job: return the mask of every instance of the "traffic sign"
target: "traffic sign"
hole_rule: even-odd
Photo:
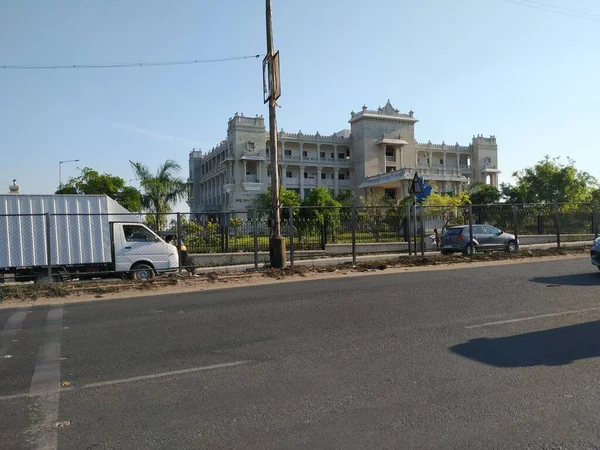
[[[417,172],[416,171],[410,187],[409,193],[412,194],[421,194],[423,193],[423,189]]]

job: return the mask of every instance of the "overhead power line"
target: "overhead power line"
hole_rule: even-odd
[[[503,0],[505,2],[542,11],[544,11],[562,15],[568,17],[584,19],[595,22],[600,22],[600,14],[583,11],[551,4],[536,0]]]
[[[0,65],[0,68],[8,70],[42,70],[65,69],[102,69],[119,68],[142,67],[174,66],[181,65],[205,64],[226,62],[249,59],[257,59],[265,55],[258,54],[252,55],[216,59],[208,59],[173,61],[151,62],[112,63],[108,64],[79,64],[57,65]]]

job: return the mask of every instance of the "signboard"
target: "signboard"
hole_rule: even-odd
[[[410,194],[421,194],[423,193],[423,189],[417,172],[415,172],[409,191]]]
[[[273,56],[267,55],[263,61],[263,81],[264,103],[268,103],[271,99],[276,100],[280,97],[281,93],[280,79],[279,75],[280,71],[279,52],[276,52]]]

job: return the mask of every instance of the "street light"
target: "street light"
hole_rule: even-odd
[[[74,162],[79,162],[79,159],[74,159],[70,160],[67,160],[59,161],[59,189],[62,189],[62,165],[63,163]]]

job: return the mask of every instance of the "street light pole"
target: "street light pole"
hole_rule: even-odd
[[[79,162],[79,159],[71,159],[73,160],[69,160],[59,161],[59,189],[62,189],[63,185],[62,184],[62,165],[63,163],[74,162]]]
[[[268,80],[269,126],[271,147],[270,151],[271,161],[271,180],[272,202],[272,227],[269,250],[270,250],[270,263],[272,268],[284,268],[286,264],[286,254],[285,241],[281,235],[281,225],[279,195],[279,175],[278,152],[276,111],[276,101],[279,95],[279,67],[273,47],[273,38],[272,19],[271,0],[266,0],[266,32],[267,44]]]

